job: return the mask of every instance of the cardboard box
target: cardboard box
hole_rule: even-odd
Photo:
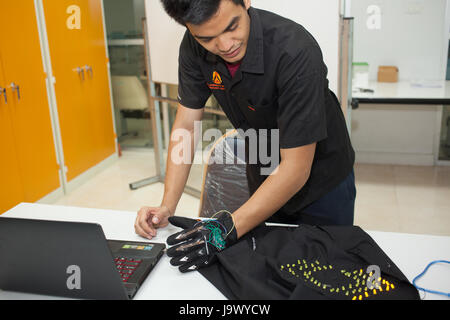
[[[397,67],[393,66],[379,66],[378,71],[378,82],[398,82],[398,75],[399,71]]]

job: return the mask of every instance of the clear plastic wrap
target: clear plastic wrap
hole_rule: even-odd
[[[249,191],[246,173],[245,152],[245,140],[239,137],[236,131],[231,131],[218,140],[211,149],[205,167],[203,188],[201,193],[199,217],[212,217],[217,211],[226,210],[232,213],[236,210],[249,199]]]

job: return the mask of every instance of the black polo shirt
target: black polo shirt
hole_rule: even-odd
[[[327,70],[319,46],[310,33],[297,23],[267,11],[252,8],[248,11],[251,19],[250,32],[246,54],[238,71],[232,78],[224,61],[201,46],[187,30],[180,47],[179,62],[179,81],[178,100],[183,106],[196,109],[203,108],[210,95],[214,95],[233,126],[237,129],[279,129],[279,148],[284,149],[302,146],[317,142],[316,150],[310,176],[305,186],[274,215],[275,220],[288,220],[295,217],[302,209],[330,191],[348,176],[354,165],[354,152],[351,145],[344,117],[336,96],[328,89]],[[260,174],[261,164],[247,164],[247,171],[250,193],[254,193],[267,177]]]

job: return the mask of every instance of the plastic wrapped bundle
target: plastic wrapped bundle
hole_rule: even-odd
[[[199,217],[212,217],[217,211],[226,210],[232,213],[245,203],[249,198],[249,192],[246,174],[245,151],[245,141],[237,135],[237,131],[231,131],[217,141],[210,151],[205,168],[203,190],[202,188]]]

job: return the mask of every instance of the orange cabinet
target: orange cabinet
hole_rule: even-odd
[[[2,63],[2,59],[0,55],[0,148],[1,152],[0,161],[0,175],[1,179],[0,188],[0,214],[9,209],[24,199],[23,189],[18,166],[13,133],[12,128],[6,85]]]
[[[18,1],[2,1],[0,8],[0,196],[0,214],[22,201],[34,202],[53,192],[61,189],[76,177],[116,153],[116,142],[110,96],[109,77],[103,23],[102,0],[22,0]],[[64,165],[66,173],[59,172]]]
[[[1,117],[0,121],[1,139],[2,188],[0,206],[2,212],[20,201],[34,202],[60,187],[59,168],[57,161],[46,84],[46,77],[44,70],[37,23],[36,12],[33,0],[3,1],[0,12],[0,25],[1,35],[0,52],[2,60],[2,87],[6,89],[7,104],[4,100],[0,103]]]
[[[66,175],[68,182],[116,152],[116,147],[109,85],[101,0],[43,0],[43,4],[52,68],[55,79],[55,92],[65,164],[67,168]]]

